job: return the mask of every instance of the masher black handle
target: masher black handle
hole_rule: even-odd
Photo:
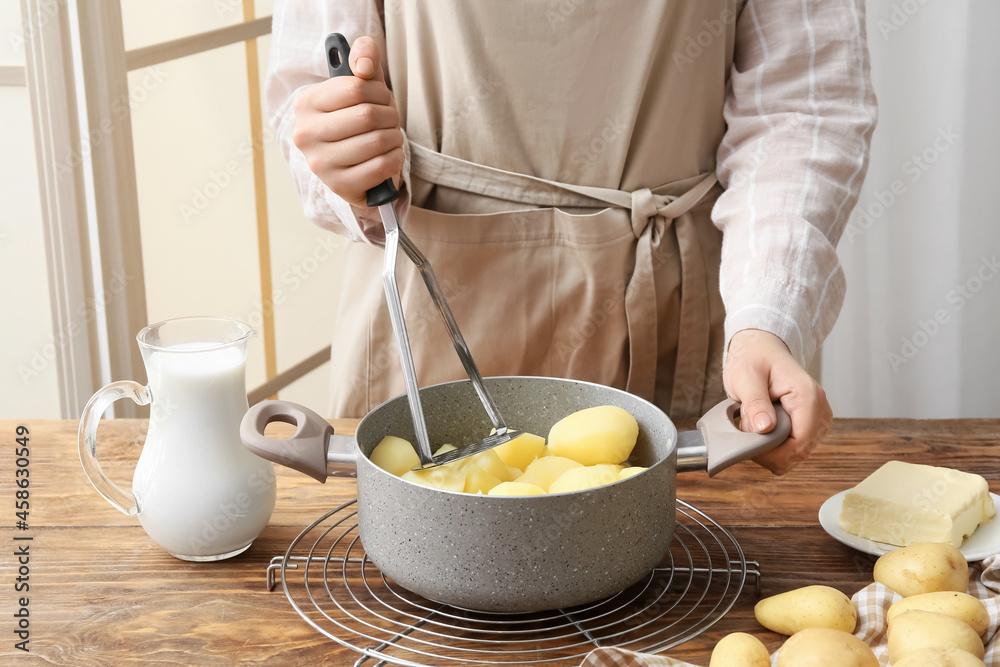
[[[330,33],[325,40],[325,50],[327,57],[330,77],[347,76],[353,76],[349,63],[350,47],[345,37],[339,33]],[[398,196],[398,191],[389,177],[382,183],[368,190],[366,201],[367,206],[376,207],[394,201]]]

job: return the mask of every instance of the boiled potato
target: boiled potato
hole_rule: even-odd
[[[893,550],[881,556],[876,562],[874,568],[874,580],[886,586],[904,597],[939,591],[949,591],[966,592],[968,587],[969,571],[967,561],[959,549],[949,544],[941,543],[916,543],[905,547]]]
[[[634,417],[621,407],[607,405],[584,409],[573,413],[554,424],[549,432],[547,446],[554,456],[568,458],[584,465],[609,464],[620,464],[626,461],[635,445],[638,433],[638,425]]]
[[[898,614],[888,628],[888,649],[890,661],[894,663],[908,653],[927,648],[957,648],[968,652],[981,659],[985,656],[984,646],[978,634],[965,622],[944,614],[914,609]]]
[[[637,474],[646,470],[648,468],[634,466],[625,468],[619,473],[619,479],[622,480]]]
[[[628,412],[615,406],[599,406],[575,412],[556,423],[549,432],[549,443],[538,435],[522,433],[500,446],[436,467],[436,472],[420,469],[419,457],[410,442],[389,435],[372,451],[371,460],[390,473],[419,484],[447,490],[461,490],[474,494],[492,493],[498,495],[511,494],[516,487],[504,487],[497,492],[492,491],[508,481],[531,485],[526,494],[535,494],[535,487],[548,493],[550,485],[570,470],[587,466],[589,470],[570,475],[557,486],[556,493],[582,490],[615,482],[645,470],[640,467],[632,467],[623,475],[622,469],[636,442],[638,425]],[[457,449],[454,445],[444,444],[433,453],[435,457]],[[560,450],[572,456],[563,456]]]
[[[545,495],[545,490],[536,485],[528,483],[513,481],[515,482],[503,482],[489,490],[488,495],[495,496],[514,496]]]
[[[466,476],[464,492],[473,494],[482,493],[488,493],[490,490],[506,480],[499,479],[483,468],[472,466],[466,470]]]
[[[772,631],[787,635],[793,635],[806,628],[825,628],[850,633],[854,632],[857,622],[857,612],[850,599],[841,591],[827,586],[811,585],[772,596],[759,601],[754,608],[755,617],[761,625]]]
[[[432,456],[437,457],[443,454],[457,449],[453,444],[445,444],[440,446],[437,450],[433,452]],[[457,469],[461,467],[465,460],[460,459],[460,460],[447,463],[442,467],[451,467]]]
[[[410,442],[404,439],[393,436],[385,436],[372,451],[369,458],[374,464],[393,475],[400,476],[412,469],[420,466],[419,457]]]
[[[550,485],[554,481],[569,469],[582,467],[580,463],[569,459],[557,456],[539,457],[529,465],[523,475],[512,481],[524,483],[533,484],[547,491]]]
[[[558,493],[578,491],[605,485],[619,480],[619,474],[623,468],[619,465],[607,464],[597,464],[599,465],[577,467],[569,469],[552,482],[548,488],[548,493]]]
[[[905,654],[899,661],[893,663],[893,667],[986,667],[985,663],[970,653],[956,648],[932,648],[920,650]]]
[[[879,663],[869,646],[859,638],[847,632],[826,628],[806,628],[792,635],[781,647],[778,653],[777,667],[878,667]]]
[[[737,632],[726,635],[718,642],[712,652],[709,667],[770,667],[771,663],[768,651],[761,641],[753,636],[745,633]]]
[[[417,470],[411,470],[402,475],[402,479],[426,486],[443,490],[459,492],[463,492],[466,484],[466,473],[459,469],[447,465],[432,468]]]
[[[500,481],[512,481],[508,468],[494,450],[487,450],[480,453],[455,462],[467,473],[475,468],[481,469],[489,473]]]
[[[532,461],[541,456],[545,446],[545,440],[540,436],[528,433],[523,433],[508,442],[496,447],[491,450],[496,453],[506,466],[518,468],[522,473]]]
[[[891,625],[897,615],[913,609],[942,613],[967,623],[981,637],[989,625],[989,615],[983,603],[978,599],[968,594],[952,591],[939,591],[906,597],[892,604],[887,614],[886,621]]]

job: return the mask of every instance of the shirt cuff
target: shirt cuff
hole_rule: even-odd
[[[754,329],[768,332],[780,338],[800,365],[806,367],[818,348],[819,342],[811,325],[815,309],[809,307],[804,298],[795,294],[791,288],[770,290],[764,302],[760,300],[759,285],[750,299],[742,300],[735,294],[733,301],[745,303],[727,315],[725,321],[725,339],[723,357],[723,366],[725,366],[731,341],[736,332],[748,329]]]

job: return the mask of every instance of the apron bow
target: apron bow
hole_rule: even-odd
[[[631,192],[631,224],[633,233],[637,239],[641,238],[656,216],[660,215],[660,211],[676,198],[659,195],[654,195],[648,187]]]
[[[714,170],[685,180],[683,195],[657,194],[647,187],[632,192],[558,182],[478,164],[443,154],[410,141],[411,173],[435,184],[531,205],[574,207],[611,206],[630,210],[631,228],[636,239],[634,269],[626,284],[624,297],[629,339],[629,366],[626,391],[652,401],[655,393],[658,353],[658,304],[655,287],[654,243],[667,227],[701,201],[718,181]],[[697,414],[700,408],[700,392],[682,391],[701,383],[708,356],[709,322],[703,318],[708,311],[703,262],[696,234],[689,220],[683,219],[677,230],[682,278],[680,350],[685,350],[683,358],[679,358],[675,374],[671,413],[679,415]]]

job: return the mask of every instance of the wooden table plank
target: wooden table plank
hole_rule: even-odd
[[[0,422],[0,505],[10,508],[0,524],[0,590],[8,591],[0,604],[8,621],[0,626],[0,664],[14,657],[47,665],[231,665],[352,665],[359,655],[319,635],[300,618],[279,590],[267,592],[264,573],[271,558],[283,554],[291,540],[312,520],[356,495],[354,481],[339,478],[323,485],[291,471],[278,470],[278,501],[270,523],[246,554],[220,563],[189,563],[170,557],[148,538],[136,520],[114,510],[97,495],[82,472],[76,449],[76,421],[29,421],[31,514],[29,531],[14,529],[14,442],[17,422]],[[912,420],[840,420],[814,456],[788,476],[777,478],[751,464],[740,464],[710,480],[698,473],[684,473],[679,481],[679,496],[731,529],[747,556],[760,562],[764,596],[810,583],[823,583],[850,593],[869,582],[874,559],[839,544],[818,527],[817,512],[825,498],[856,483],[886,460],[897,458],[959,468],[986,476],[993,491],[1000,493],[999,420],[916,421]],[[713,643],[730,631],[752,631],[773,649],[783,639],[758,627],[753,618],[754,593],[747,589],[730,612],[712,628],[668,654],[706,666]],[[144,421],[115,420],[102,423],[98,454],[110,476],[126,488],[146,430]],[[30,655],[15,650],[10,611],[15,608],[17,566],[13,553],[14,537],[30,536]],[[350,429],[352,422],[340,422],[337,430]]]

